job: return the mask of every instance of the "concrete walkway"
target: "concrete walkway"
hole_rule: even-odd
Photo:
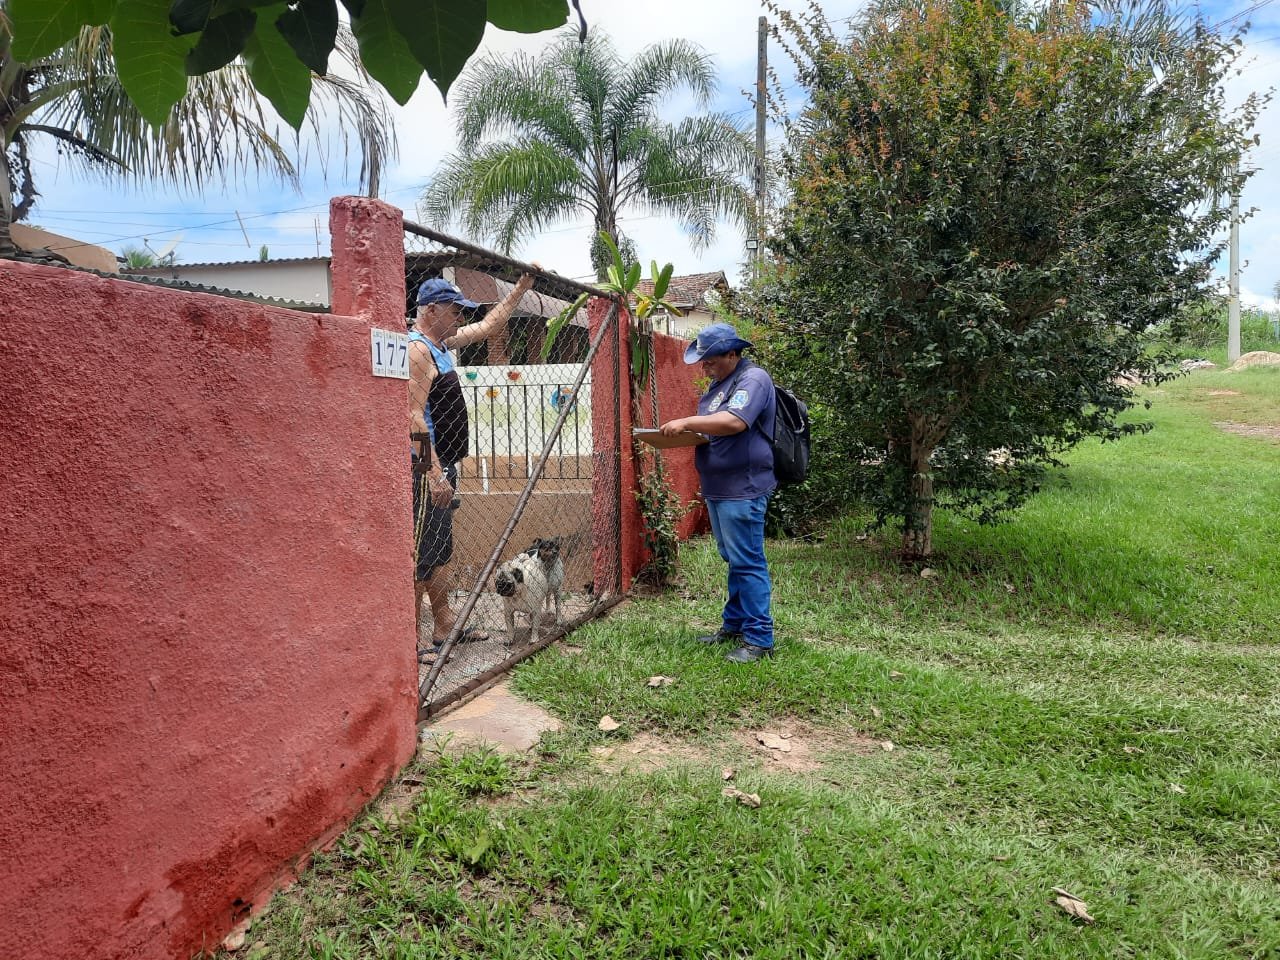
[[[489,744],[504,753],[518,753],[527,751],[537,744],[542,732],[559,730],[562,725],[558,718],[513,694],[505,680],[480,694],[474,699],[423,728],[420,738],[426,744],[448,738],[452,744],[469,745]]]

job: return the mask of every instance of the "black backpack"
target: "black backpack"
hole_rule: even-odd
[[[769,438],[773,451],[775,477],[779,486],[795,485],[804,481],[808,477],[811,447],[810,422],[807,405],[791,391],[775,384],[775,424],[773,437]],[[741,375],[741,369],[736,375],[725,393],[726,397],[731,397]]]
[[[807,478],[811,451],[810,422],[807,405],[790,390],[775,385],[776,410],[774,435],[772,439],[775,478],[780,486],[799,484]]]

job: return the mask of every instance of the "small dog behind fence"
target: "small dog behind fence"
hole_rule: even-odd
[[[537,643],[542,618],[545,611],[554,609],[554,625],[562,623],[562,598],[565,574],[560,537],[538,539],[522,553],[498,567],[495,579],[496,592],[503,600],[505,624],[509,639],[515,639],[515,613],[523,613],[530,622],[529,643]]]

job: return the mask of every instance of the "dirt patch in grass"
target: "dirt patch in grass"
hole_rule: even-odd
[[[591,754],[597,768],[609,772],[650,772],[679,765],[735,767],[747,756],[757,761],[765,772],[808,773],[821,770],[828,757],[873,756],[893,748],[887,741],[869,736],[858,730],[814,726],[801,720],[787,718],[758,729],[733,731],[721,745],[698,744],[641,733],[627,741],[592,748]]]
[[[1248,424],[1222,421],[1215,421],[1214,426],[1223,431],[1237,435],[1271,440],[1280,442],[1280,426]]]
[[[826,756],[871,756],[885,750],[884,741],[868,736],[857,730],[816,727],[799,720],[789,719],[759,730],[736,731],[734,738],[751,753],[763,758],[764,769],[791,772],[810,772],[821,769]]]
[[[391,823],[396,823],[412,809],[422,789],[423,783],[422,779],[412,776],[406,776],[388,786],[374,804],[374,813]]]
[[[649,733],[640,733],[629,740],[606,746],[592,747],[591,755],[599,767],[611,772],[627,771],[644,772],[681,764],[705,764],[710,762],[711,756],[709,749],[683,741],[664,739]]]

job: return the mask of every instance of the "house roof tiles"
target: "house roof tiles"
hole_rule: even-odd
[[[710,290],[724,291],[729,287],[724,271],[714,272],[675,276],[671,279],[664,299],[679,308],[684,309],[707,306],[705,296]],[[654,283],[648,278],[637,283],[637,292],[651,295]]]

